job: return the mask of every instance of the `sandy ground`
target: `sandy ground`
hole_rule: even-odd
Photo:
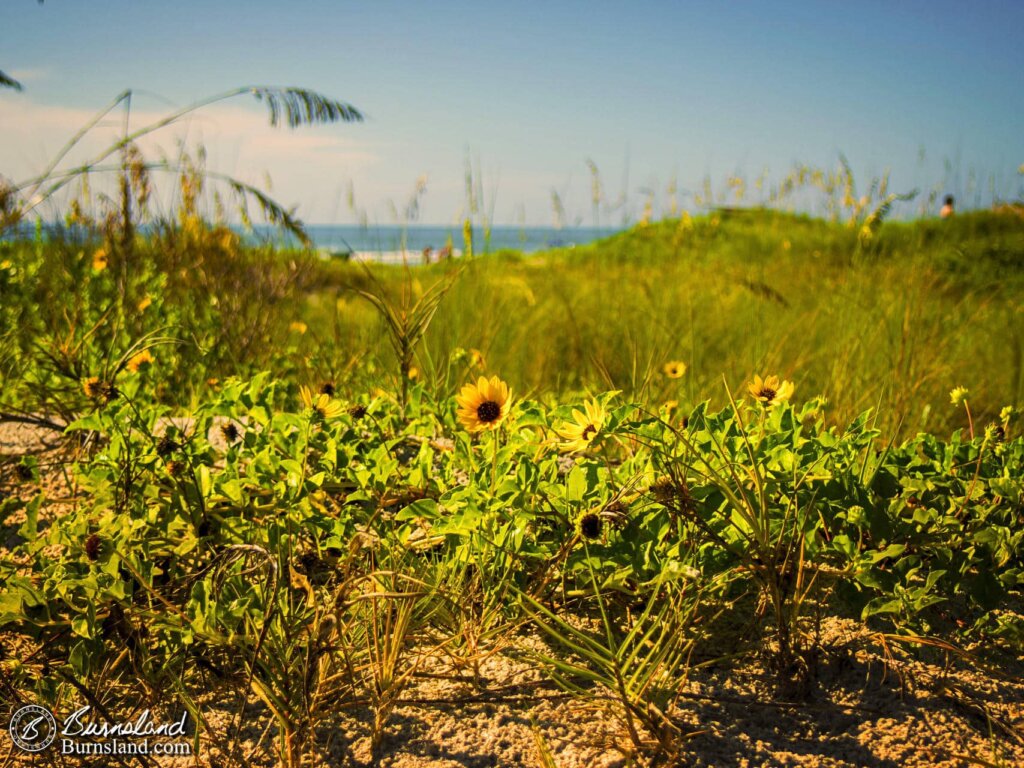
[[[1024,660],[1009,656],[960,659],[932,648],[883,641],[856,621],[833,618],[823,622],[822,649],[807,695],[796,702],[778,697],[772,677],[756,657],[694,670],[681,690],[673,716],[684,732],[692,734],[671,766],[818,766],[832,768],[949,768],[973,765],[1024,766]],[[629,742],[605,700],[582,701],[565,695],[513,651],[538,647],[540,639],[523,633],[515,637],[509,652],[494,655],[483,664],[481,687],[460,676],[438,654],[425,661],[394,712],[377,755],[369,754],[370,713],[364,708],[340,702],[317,730],[320,749],[307,766],[434,768],[502,766],[543,766],[537,747],[539,733],[560,768],[609,768],[633,765],[622,753]],[[21,703],[0,685],[0,768],[128,765],[228,767],[223,750],[236,713],[242,705],[241,765],[257,768],[276,765],[274,731],[268,711],[250,695],[242,702],[238,681],[200,692],[201,709],[209,727],[196,756],[185,758],[116,759],[109,757],[65,758],[52,749],[33,757],[16,750],[6,732],[10,715]],[[0,424],[0,490],[17,493],[11,458],[23,451],[42,451],[41,432],[19,425]],[[55,496],[68,492],[56,453],[44,452],[38,457],[47,470],[42,481]],[[31,651],[25,640],[0,632],[1,651],[9,660]],[[5,557],[17,520],[0,521],[0,557]],[[169,715],[181,709],[171,697],[164,701]]]

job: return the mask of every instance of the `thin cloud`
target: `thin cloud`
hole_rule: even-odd
[[[265,113],[256,108],[245,109],[232,105],[218,105],[197,111],[173,125],[149,135],[139,142],[144,155],[153,159],[176,157],[182,144],[192,154],[201,146],[206,150],[208,168],[260,186],[267,175],[274,180],[274,194],[282,203],[316,211],[319,199],[333,196],[338,180],[367,172],[381,161],[373,145],[346,134],[354,127],[344,124],[291,129],[269,127]],[[17,181],[38,175],[82,126],[96,117],[96,111],[37,103],[23,94],[0,94],[0,174]],[[101,121],[61,163],[61,168],[70,168],[93,159],[124,134],[123,112],[114,110]],[[165,117],[170,110],[139,109],[131,112],[130,129],[135,130]]]

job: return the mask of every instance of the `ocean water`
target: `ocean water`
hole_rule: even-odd
[[[441,227],[433,226],[365,226],[308,225],[307,229],[315,248],[328,255],[349,256],[353,258],[384,261],[401,260],[404,253],[409,260],[420,259],[425,248],[430,248],[435,254],[449,244],[457,256],[464,248],[462,226]],[[620,230],[609,228],[578,227],[558,229],[547,227],[493,227],[487,240],[482,229],[476,228],[473,232],[474,251],[478,254],[509,249],[530,253],[552,248],[582,245],[613,235]]]
[[[305,225],[313,246],[322,256],[384,262],[421,262],[424,249],[431,248],[434,261],[442,249],[449,245],[455,256],[460,256],[464,247],[462,225],[442,226],[409,226]],[[555,248],[570,248],[614,235],[622,230],[615,228],[573,227],[504,227],[492,227],[487,238],[481,228],[473,228],[474,252],[479,255],[504,250],[513,250],[529,253]],[[244,238],[259,242],[297,247],[297,241],[281,229],[265,225],[256,225],[251,232],[238,227],[232,227]],[[58,222],[42,224],[40,234],[45,238],[88,238],[96,236],[84,230],[69,228]],[[37,236],[35,223],[26,222],[3,233],[2,240],[32,239]],[[145,234],[148,227],[144,226],[139,229]]]

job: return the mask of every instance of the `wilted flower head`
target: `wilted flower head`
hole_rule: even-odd
[[[969,391],[966,387],[958,386],[950,391],[950,400],[952,405],[958,406],[966,402]]]
[[[661,476],[647,489],[655,501],[667,507],[692,512],[695,508],[695,500],[691,494],[686,479],[677,480],[667,476]]]
[[[84,550],[86,555],[90,561],[96,561],[99,556],[102,542],[98,534],[93,533],[84,541]]]
[[[1006,437],[1006,432],[1002,424],[998,423],[990,423],[985,430],[985,438],[988,442],[997,444],[1005,441]]]
[[[222,423],[219,428],[222,436],[228,444],[232,444],[239,438],[240,434],[238,427],[233,421],[227,421],[229,422]]]
[[[82,388],[87,397],[93,400],[100,400],[106,402],[113,400],[117,395],[117,391],[113,384],[105,381],[96,376],[92,376],[82,380]]]
[[[576,525],[577,531],[580,536],[586,539],[593,541],[600,538],[603,530],[603,521],[600,513],[594,510],[588,510],[578,517]]]
[[[156,446],[156,452],[158,456],[165,457],[180,449],[181,445],[174,439],[170,431],[166,431]]]

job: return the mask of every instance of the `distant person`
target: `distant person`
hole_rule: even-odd
[[[429,265],[431,262],[431,258],[433,254],[433,250],[432,246],[428,245],[422,251],[422,260],[425,265]]]
[[[947,195],[944,200],[944,204],[940,211],[940,218],[950,218],[954,213],[954,197],[951,195]]]

